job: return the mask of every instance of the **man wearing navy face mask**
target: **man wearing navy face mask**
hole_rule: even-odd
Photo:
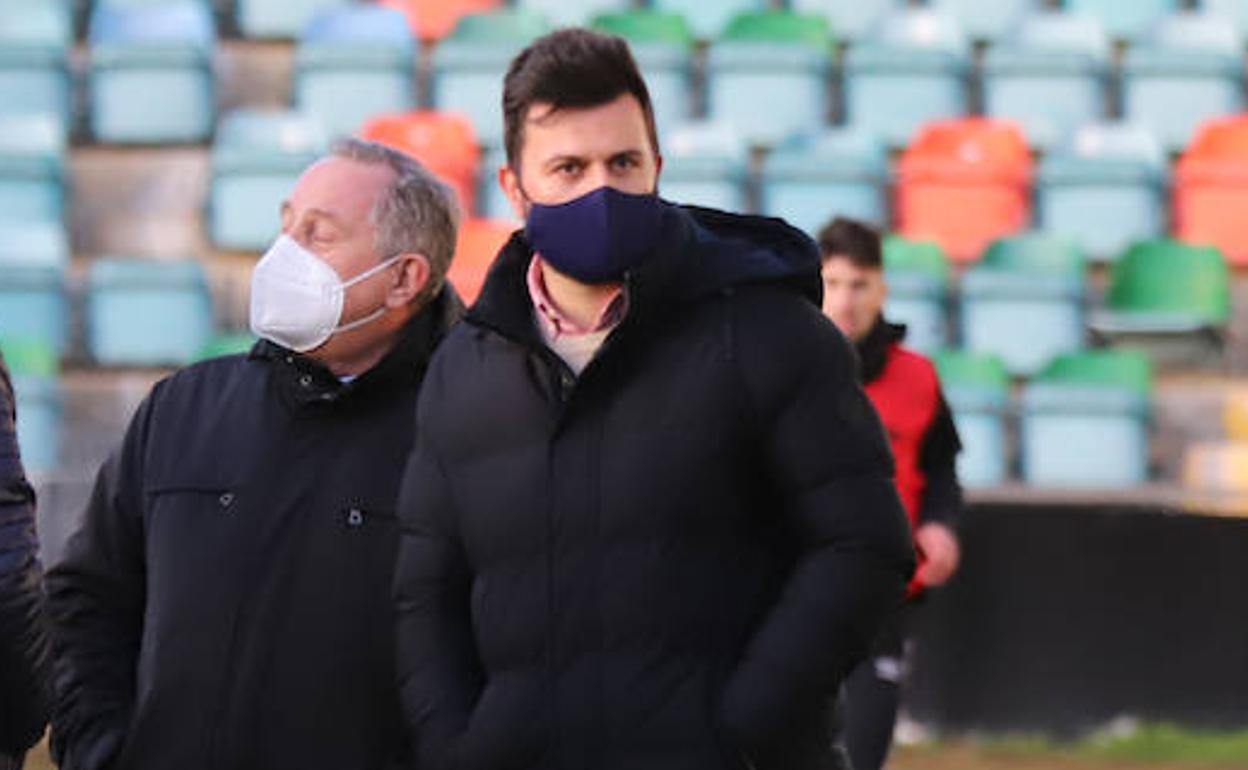
[[[379,145],[347,139],[303,173],[283,205],[281,234],[253,271],[250,326],[261,339],[249,353],[190,366],[158,384],[139,409],[121,446],[100,472],[82,527],[48,577],[57,677],[52,743],[64,770],[273,770],[315,768],[386,770],[411,764],[395,685],[392,585],[398,530],[393,508],[404,460],[413,442],[416,397],[432,350],[459,314],[459,300],[443,285],[456,239],[457,214],[451,192],[413,159]]]
[[[813,241],[781,221],[678,206],[656,196],[661,163],[648,93],[624,41],[574,28],[542,37],[511,62],[502,101],[508,162],[499,179],[526,226],[501,251],[472,310],[435,355],[419,405],[417,442],[404,477],[399,507],[403,535],[396,578],[401,696],[424,769],[811,770],[837,767],[826,710],[844,675],[866,652],[880,624],[896,608],[914,564],[906,521],[892,483],[890,454],[878,418],[858,385],[850,345],[820,313],[820,259]]]

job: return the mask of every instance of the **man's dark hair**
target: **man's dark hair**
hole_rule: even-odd
[[[569,108],[589,108],[606,104],[625,94],[633,95],[641,105],[654,153],[658,153],[657,131],[648,89],[626,42],[620,37],[579,28],[566,28],[550,33],[536,40],[513,59],[505,76],[502,104],[504,120],[504,139],[507,161],[513,169],[517,168],[525,124],[530,108],[536,104],[550,104],[554,110]]]
[[[818,235],[818,242],[823,261],[827,262],[831,257],[846,258],[858,268],[880,270],[883,264],[881,238],[879,231],[870,225],[849,218],[837,217],[822,228]]]

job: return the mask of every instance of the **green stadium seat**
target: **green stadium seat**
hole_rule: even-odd
[[[600,15],[593,23],[596,28],[627,39],[646,81],[660,133],[689,119],[693,109],[693,59],[695,39],[683,15],[643,10]]]

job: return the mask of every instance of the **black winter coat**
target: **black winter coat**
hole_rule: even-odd
[[[35,529],[34,494],[24,475],[15,434],[14,396],[5,363],[0,357],[0,768],[18,764],[21,754],[39,739],[46,723],[49,704],[48,683],[49,661]]]
[[[346,386],[312,360],[261,340],[248,355],[211,360],[185,369],[158,384],[140,407],[120,448],[99,473],[83,526],[70,540],[67,557],[47,575],[57,661],[57,702],[52,739],[64,770],[310,770],[375,770],[405,762],[406,744],[395,686],[392,606],[390,596],[398,532],[393,510],[404,460],[412,447],[416,398],[428,359],[459,310],[458,299],[445,292],[407,326],[403,340],[374,368]]]
[[[627,279],[629,312],[579,378],[540,340],[524,278],[533,251],[518,232],[497,258],[479,300],[434,358],[418,408],[418,440],[404,478],[399,510],[403,532],[396,587],[399,615],[399,664],[405,713],[426,770],[722,770],[809,770],[833,765],[827,711],[843,675],[863,656],[883,619],[897,606],[914,563],[909,530],[891,480],[891,458],[879,420],[857,383],[851,347],[820,313],[819,259],[813,241],[782,222],[672,206],[665,215],[658,253]]]

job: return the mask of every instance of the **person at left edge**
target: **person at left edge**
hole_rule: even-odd
[[[281,235],[254,269],[250,325],[261,339],[249,353],[196,364],[157,384],[136,413],[121,447],[101,469],[81,527],[47,578],[56,663],[57,704],[53,716],[53,748],[64,770],[369,770],[409,765],[395,683],[390,588],[398,535],[392,510],[405,457],[413,441],[415,402],[427,361],[462,307],[444,281],[454,248],[458,215],[449,189],[411,158],[378,145],[347,139],[304,172],[281,207]]]

